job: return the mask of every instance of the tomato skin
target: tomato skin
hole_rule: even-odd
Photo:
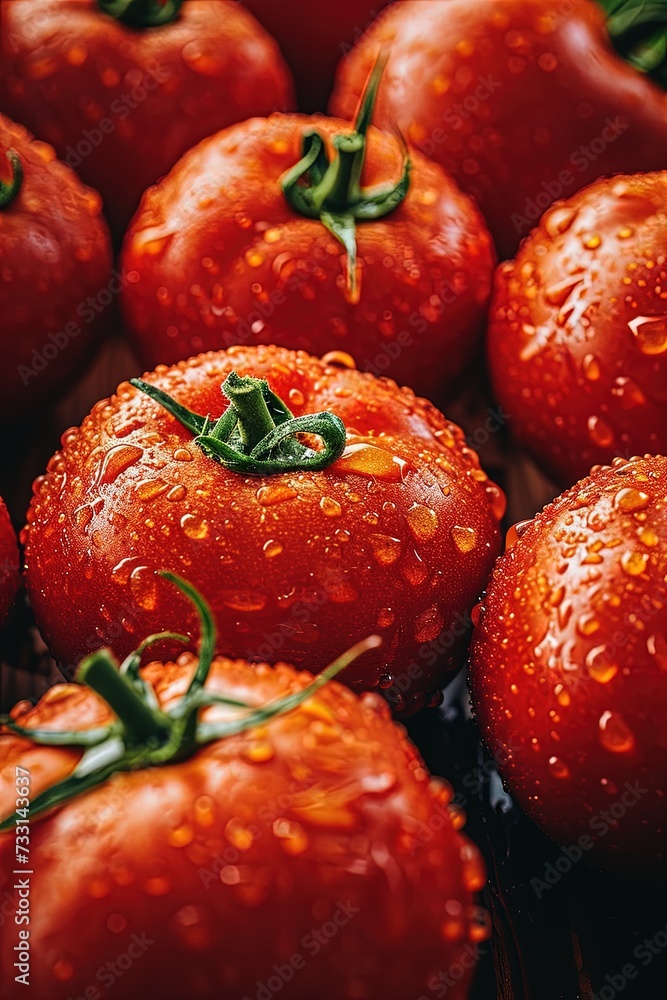
[[[16,536],[4,501],[0,497],[0,624],[4,619],[14,600],[18,586],[20,562]]]
[[[385,643],[346,670],[345,680],[360,690],[376,687],[384,674],[388,686],[415,659],[418,673],[407,682],[405,705],[414,711],[459,663],[466,636],[460,625],[484,585],[499,547],[500,492],[486,477],[459,430],[423,400],[385,380],[328,365],[306,355],[265,346],[204,355],[146,377],[196,412],[216,414],[224,408],[219,386],[231,369],[265,378],[296,415],[330,409],[346,422],[349,446],[359,445],[358,457],[343,458],[325,471],[246,478],[225,470],[194,446],[192,436],[156,403],[125,383],[111,400],[99,402],[80,428],[67,431],[45,478],[37,480],[25,534],[27,583],[37,620],[55,656],[66,663],[109,642],[122,657],[136,645],[137,637],[163,630],[168,620],[195,637],[199,633],[192,606],[154,573],[165,568],[187,577],[211,604],[217,616],[220,649],[245,658],[325,665],[356,641],[378,631]],[[395,708],[402,708],[401,687],[393,692]],[[446,642],[434,653],[434,643],[442,632]]]
[[[183,153],[210,133],[250,116],[292,107],[292,80],[273,39],[238,5],[222,0],[186,0],[176,21],[153,29],[135,30],[100,12],[94,0],[10,0],[2,5],[2,69],[0,95],[3,109],[53,145],[80,172],[81,178],[101,192],[115,238],[120,239],[145,189],[173,166]]]
[[[300,111],[324,111],[333,86],[335,69],[341,57],[392,0],[340,0],[335,4],[320,6],[315,15],[310,0],[295,0],[279,6],[272,0],[243,0],[244,5],[277,41],[294,75]]]
[[[23,127],[0,115],[0,160],[3,179],[10,180],[4,153],[12,148],[19,156],[23,169],[23,183],[15,199],[0,211],[0,258],[4,267],[0,284],[0,346],[3,362],[0,372],[0,420],[14,420],[29,410],[41,407],[72,380],[106,324],[106,312],[96,297],[111,284],[112,252],[108,228],[102,215],[99,195],[82,184],[71,169],[56,159],[52,147],[34,139]],[[91,296],[97,301],[95,310],[87,304]]]
[[[538,227],[523,243],[515,260],[498,268],[489,326],[488,353],[495,394],[509,413],[517,437],[552,477],[567,485],[587,474],[592,465],[608,462],[616,455],[667,453],[667,329],[660,287],[667,279],[663,253],[667,234],[667,172],[602,179],[547,212]]]
[[[341,63],[329,110],[343,117],[354,109],[370,67],[382,45],[392,52],[378,100],[376,124],[401,127],[409,141],[441,164],[479,205],[493,234],[500,258],[511,256],[547,206],[557,198],[569,196],[600,176],[620,171],[637,172],[664,168],[667,145],[667,95],[613,52],[605,27],[605,17],[598,4],[584,0],[562,15],[550,0],[456,0],[406,0],[390,10]]]
[[[474,356],[486,313],[494,260],[489,237],[477,210],[440,169],[415,152],[409,192],[403,203],[383,219],[357,224],[358,255],[363,263],[358,303],[346,294],[346,257],[342,246],[319,221],[303,218],[288,206],[280,185],[281,175],[300,160],[303,133],[313,128],[327,137],[352,130],[348,122],[323,118],[276,115],[243,123],[205,141],[185,156],[161,183],[147,192],[125,238],[122,260],[128,279],[122,302],[127,325],[135,333],[145,364],[172,363],[203,350],[215,350],[235,344],[272,344],[322,354],[336,348],[352,354],[360,368],[391,377],[436,401],[451,391]],[[400,177],[403,153],[395,137],[371,129],[363,183],[371,188]]]
[[[391,723],[388,708],[376,694],[358,698],[340,684],[331,683],[295,710],[258,729],[212,743],[184,762],[121,775],[30,825],[32,931],[30,994],[37,1000],[67,1000],[94,983],[100,1000],[112,997],[119,980],[107,973],[136,935],[146,945],[132,963],[120,962],[123,1000],[138,1000],[148,995],[196,997],[200,1000],[257,995],[258,987],[299,953],[304,961],[280,992],[289,1000],[337,1000],[362,984],[367,996],[400,1000],[421,994],[431,976],[458,961],[477,934],[472,893],[484,884],[483,865],[475,847],[454,828],[448,807],[453,790],[430,776],[403,730]],[[72,771],[78,756],[71,750],[31,746],[23,737],[0,735],[0,814],[15,809],[16,765],[30,770],[32,796]],[[217,658],[206,688],[259,705],[304,687],[311,676],[284,665],[276,668]],[[25,726],[65,730],[108,724],[111,712],[96,696],[76,685],[58,685],[30,712],[15,710],[15,720]],[[188,653],[175,664],[154,663],[143,669],[164,707],[181,697],[197,661]],[[8,919],[0,930],[0,982],[5,1000],[22,996],[12,968],[18,928]],[[0,893],[10,892],[16,878],[14,831],[0,835]],[[471,972],[467,971],[451,992],[459,1000],[466,998]],[[418,835],[429,830],[427,849]]]
[[[516,798],[532,819],[560,844],[573,845],[584,835],[596,842],[585,847],[585,857],[604,867],[650,879],[665,876],[667,858],[665,846],[667,759],[663,724],[667,710],[667,457],[615,459],[612,467],[599,467],[539,513],[496,564],[473,639],[471,662],[473,702],[489,750],[503,760],[503,774]]]

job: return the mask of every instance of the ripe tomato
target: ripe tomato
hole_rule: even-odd
[[[295,79],[299,108],[306,112],[324,111],[333,86],[335,69],[342,54],[350,50],[353,44],[391,0],[340,0],[335,4],[320,6],[315,13],[309,0],[293,0],[288,4],[277,5],[274,0],[243,0],[244,5],[279,43]]]
[[[650,457],[616,460],[611,467],[600,467],[549,505],[534,520],[511,531],[512,544],[496,566],[473,639],[471,666],[473,698],[482,732],[493,754],[505,746],[503,771],[512,792],[531,817],[562,845],[583,847],[584,855],[606,867],[652,877],[666,872],[667,758],[664,727],[667,705],[667,457]]]
[[[1,5],[0,107],[55,147],[59,155],[102,195],[115,238],[120,239],[145,189],[168,171],[186,150],[209,134],[254,114],[263,114],[292,107],[292,83],[276,44],[247,12],[226,0],[131,0],[111,0],[97,4],[96,0],[9,0]]]
[[[108,654],[96,654],[81,670],[89,685],[56,685],[34,707],[16,706],[10,725],[19,732],[0,735],[0,817],[7,832],[0,834],[0,893],[31,917],[29,945],[18,939],[21,927],[5,919],[0,930],[0,983],[4,1000],[24,996],[20,963],[28,956],[30,995],[35,1000],[62,1000],[83,995],[134,1000],[150,995],[218,1000],[222,997],[265,997],[279,991],[288,1000],[334,1000],[353,995],[401,1000],[421,994],[432,976],[456,963],[465,968],[451,995],[462,1000],[468,995],[472,943],[487,935],[472,893],[484,884],[483,864],[474,846],[457,831],[449,805],[453,790],[444,782],[430,778],[416,751],[377,695],[356,696],[336,682],[317,688],[306,672],[225,659],[207,660],[184,653],[176,663],[151,663],[139,675],[132,666],[121,677]],[[17,896],[17,853],[29,840],[29,912]],[[179,728],[178,713],[190,699],[193,725]],[[48,745],[56,732],[65,746]],[[418,834],[428,830],[428,849]],[[190,688],[196,671],[200,688]]]
[[[112,255],[108,229],[101,213],[101,201],[98,194],[84,186],[71,169],[55,159],[54,149],[35,139],[21,126],[0,115],[0,170],[5,177],[0,186],[0,298],[2,366],[0,370],[0,419],[13,420],[47,401],[70,380],[90,351],[104,321],[104,310],[113,298]]]
[[[435,401],[444,398],[474,355],[490,292],[493,257],[488,234],[477,211],[441,169],[416,153],[411,166],[396,138],[373,130],[367,144],[366,134],[382,66],[372,76],[354,129],[337,119],[280,116],[243,123],[207,140],[185,156],[161,183],[148,191],[125,239],[122,261],[129,278],[123,301],[127,325],[134,331],[146,364],[171,363],[203,350],[248,343],[268,343],[321,354],[335,347],[352,354],[361,368],[394,378]],[[365,187],[358,187],[363,167]]]
[[[4,619],[15,598],[19,579],[19,555],[16,537],[8,512],[3,500],[0,497],[0,622]]]
[[[397,124],[420,150],[443,166],[479,205],[495,239],[500,257],[509,256],[552,201],[572,194],[601,175],[623,170],[629,172],[662,169],[667,155],[667,97],[657,85],[628,64],[611,48],[603,10],[588,0],[559,5],[550,0],[418,0],[406,0],[387,11],[342,63],[331,103],[332,113],[345,117],[353,112],[369,69],[382,46],[391,52],[377,111],[377,123],[388,128]],[[621,29],[616,43],[625,50],[626,34]],[[621,21],[611,20],[612,30]]]
[[[467,631],[468,611],[482,589],[499,548],[498,521],[502,513],[501,492],[489,482],[460,431],[426,402],[388,382],[272,346],[206,354],[145,377],[189,409],[215,418],[226,407],[219,388],[232,371],[264,379],[298,417],[332,409],[339,441],[327,462],[345,446],[345,453],[325,469],[286,462],[267,467],[238,462],[239,473],[214,461],[212,435],[197,438],[158,403],[125,382],[112,399],[99,402],[80,428],[67,431],[46,476],[37,481],[25,535],[27,584],[38,623],[55,656],[66,663],[111,641],[122,656],[133,647],[137,635],[159,630],[165,621],[182,621],[183,630],[193,635],[194,617],[182,598],[155,575],[164,568],[187,575],[215,608],[223,651],[243,658],[324,666],[343,648],[377,630],[385,644],[347,672],[344,678],[357,689],[386,688],[395,708],[417,709],[459,662]],[[237,395],[226,417],[236,421],[242,401]],[[265,430],[247,435],[248,451]],[[300,432],[321,426],[301,421]],[[291,438],[285,447],[303,449]]]
[[[667,452],[667,271],[664,252],[667,239],[667,172],[645,175],[603,179],[547,212],[538,227],[523,243],[515,260],[500,267],[497,274],[488,339],[489,359],[495,393],[513,419],[514,432],[550,474],[567,485],[587,474],[593,464],[611,461],[612,456]]]

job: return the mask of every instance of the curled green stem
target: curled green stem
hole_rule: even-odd
[[[294,417],[286,405],[269,387],[267,381],[249,376],[240,376],[233,370],[224,382],[222,389],[230,404],[221,417],[213,423],[209,418],[190,411],[160,389],[140,379],[131,379],[131,384],[155,400],[193,434],[195,442],[207,456],[231,471],[241,474],[262,476],[304,470],[319,471],[331,465],[343,452],[346,442],[345,426],[339,417],[328,411]],[[322,449],[311,448],[300,440],[301,434],[317,437],[322,443]]]
[[[379,636],[371,636],[351,648],[308,684],[301,689],[263,705],[254,705],[205,690],[216,647],[216,626],[211,608],[191,584],[170,572],[162,572],[163,576],[192,601],[200,617],[201,635],[198,666],[183,697],[168,710],[161,711],[154,689],[138,676],[138,655],[152,643],[167,637],[185,639],[177,633],[162,633],[149,637],[120,667],[107,649],[93,653],[83,661],[77,674],[77,680],[94,690],[115,713],[116,720],[107,726],[88,730],[64,732],[23,727],[9,718],[0,718],[0,725],[37,745],[82,748],[83,754],[72,773],[31,800],[29,814],[34,819],[101,785],[116,774],[174,763],[189,758],[203,745],[239,734],[295,709],[365,652],[381,643]],[[216,723],[200,720],[200,709],[221,704],[232,710],[232,716]],[[10,829],[22,818],[16,812],[0,822],[0,833]]]
[[[377,220],[389,214],[403,201],[409,189],[411,163],[403,141],[403,166],[401,178],[395,183],[364,190],[361,186],[361,177],[366,153],[366,137],[386,60],[382,54],[373,68],[364,92],[353,131],[333,137],[335,157],[330,163],[323,137],[315,129],[304,133],[302,144],[302,159],[283,176],[282,186],[285,197],[294,211],[306,217],[319,220],[339,241],[345,248],[347,257],[347,286],[350,299],[355,301],[358,294],[356,226],[358,222]]]
[[[637,70],[649,76],[664,88],[667,88],[667,6],[663,0],[600,0],[608,16],[607,27],[612,41],[619,54]]]

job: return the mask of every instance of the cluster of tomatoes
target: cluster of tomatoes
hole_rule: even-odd
[[[590,860],[620,873],[667,872],[667,94],[659,14],[591,0],[397,0],[392,4],[347,0],[317,14],[302,0],[278,7],[272,0],[6,0],[0,5],[0,419],[9,434],[68,390],[116,316],[150,372],[123,384],[71,430],[35,485],[21,539],[23,578],[39,630],[65,675],[77,677],[3,717],[0,738],[0,891],[18,916],[0,921],[0,984],[10,1000],[29,982],[35,1000],[105,999],[120,976],[126,1000],[157,990],[163,997],[401,1000],[429,992],[444,970],[456,969],[450,996],[469,995],[469,946],[488,932],[474,898],[485,874],[444,783],[433,779],[393,718],[440,704],[442,688],[470,656],[471,695],[482,735],[519,803],[561,845],[591,840]],[[518,442],[565,493],[500,541],[506,503],[459,428],[440,413],[485,355],[492,389]],[[0,615],[10,610],[19,581],[18,543],[4,505],[0,509]],[[15,884],[19,841],[30,856],[30,910]]]

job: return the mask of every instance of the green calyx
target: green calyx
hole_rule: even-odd
[[[97,0],[98,6],[101,11],[130,27],[140,29],[165,25],[177,19],[184,0]]]
[[[283,176],[282,187],[285,196],[292,209],[305,217],[318,220],[340,241],[347,253],[347,284],[349,297],[354,301],[358,293],[357,282],[357,251],[356,222],[377,220],[389,214],[403,201],[409,189],[411,162],[404,144],[404,151],[402,175],[396,184],[378,186],[372,189],[362,189],[360,185],[366,150],[366,135],[371,119],[386,58],[379,57],[366,85],[353,133],[337,135],[332,139],[336,157],[330,162],[323,137],[314,129],[303,135],[302,159]]]
[[[17,152],[13,149],[9,149],[6,153],[6,158],[12,169],[12,179],[8,182],[0,181],[0,210],[10,205],[17,197],[21,189],[23,181],[23,168],[21,159]]]
[[[160,766],[185,760],[206,744],[242,733],[297,708],[364,652],[381,644],[381,638],[373,635],[356,644],[321,673],[305,688],[260,706],[218,695],[205,689],[216,646],[216,627],[212,611],[196,589],[173,573],[163,571],[162,576],[171,582],[191,600],[200,615],[201,636],[198,666],[185,695],[168,711],[161,710],[153,688],[141,677],[139,669],[143,652],[156,641],[167,639],[188,643],[188,637],[176,633],[166,632],[150,636],[119,666],[109,650],[101,650],[84,659],[78,671],[77,680],[90,688],[105,700],[117,717],[116,721],[102,728],[65,732],[24,728],[7,717],[0,719],[0,725],[38,745],[84,748],[83,755],[71,775],[35,797],[30,804],[31,820],[104,783],[115,774]],[[199,719],[199,709],[221,704],[233,710],[233,717],[221,722],[204,722]],[[16,813],[0,821],[0,832],[10,830],[22,818]]]
[[[229,406],[217,421],[192,412],[174,400],[166,393],[140,379],[130,379],[132,384],[160,404],[194,435],[195,442],[205,454],[231,471],[241,474],[262,476],[302,470],[320,471],[334,462],[344,451],[346,440],[345,426],[339,417],[327,411],[295,417],[281,399],[271,391],[266,381],[249,376],[240,376],[233,370],[222,385],[222,391],[229,401]],[[311,448],[299,441],[299,435],[311,435],[321,439],[323,446],[321,450]]]
[[[662,0],[599,0],[608,15],[607,27],[612,41],[619,54],[637,70],[649,76],[663,87],[667,89],[667,4]]]

